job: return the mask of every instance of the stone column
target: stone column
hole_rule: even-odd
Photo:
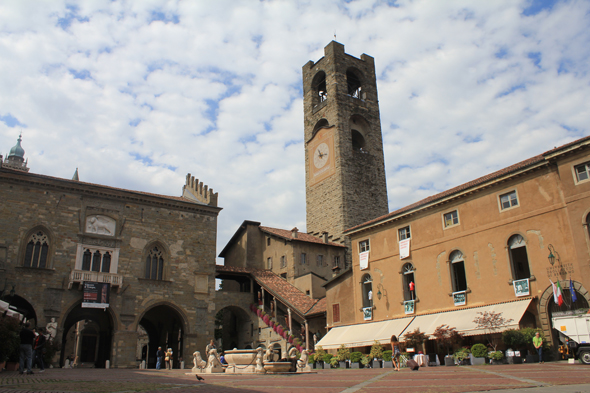
[[[292,335],[292,316],[291,309],[289,308],[287,308],[288,314],[288,324],[289,324],[288,328]]]
[[[309,334],[309,329],[307,320],[304,320],[305,325],[306,345],[306,350],[309,350],[309,339],[310,341]]]

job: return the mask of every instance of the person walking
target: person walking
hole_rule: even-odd
[[[156,368],[157,370],[161,370],[163,359],[164,361],[164,352],[163,352],[161,347],[158,347],[156,354],[157,362],[156,364]]]
[[[40,373],[44,372],[44,363],[43,356],[44,358],[46,340],[45,333],[45,329],[42,327],[38,327],[37,332],[38,334],[35,339],[33,349],[33,358],[34,362],[38,365]]]
[[[168,348],[166,353],[165,356],[166,367],[169,371],[170,370],[172,369],[173,361],[173,352],[172,348]]]
[[[35,338],[35,333],[29,329],[30,325],[28,322],[25,322],[20,332],[20,347],[19,370],[19,374],[24,374],[26,364],[26,374],[33,374],[33,371],[31,370],[32,364],[32,349]]]
[[[539,359],[539,364],[544,363],[544,361],[542,359],[542,350],[543,340],[541,336],[540,338],[540,333],[538,332],[537,331],[534,338],[533,336],[533,344],[536,349],[538,353]]]
[[[394,368],[396,371],[400,371],[400,357],[401,353],[400,348],[400,344],[396,336],[392,335],[390,340],[392,349],[392,360]]]

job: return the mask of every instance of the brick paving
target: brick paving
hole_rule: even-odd
[[[590,367],[579,364],[571,365],[564,362],[557,362],[540,365],[496,365],[422,368],[415,372],[405,369],[399,372],[388,369],[351,369],[319,370],[314,374],[246,375],[202,374],[206,382],[198,382],[194,375],[186,375],[191,370],[178,370],[166,371],[127,369],[47,369],[45,373],[37,373],[33,375],[20,375],[16,372],[0,372],[0,393],[64,393],[77,392],[92,393],[111,392],[124,393],[139,392],[170,393],[199,392],[224,393],[270,392],[275,393],[300,392],[312,389],[316,392],[337,393],[419,392],[430,393],[447,392],[460,393],[512,389],[516,391],[525,391],[536,387],[542,389],[534,391],[560,392],[566,389],[562,385],[576,385],[572,392],[590,392]]]

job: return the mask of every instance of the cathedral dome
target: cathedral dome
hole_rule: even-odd
[[[23,159],[24,159],[24,154],[25,152],[21,145],[22,137],[20,134],[16,145],[12,147],[8,155],[8,158],[13,157],[17,157]]]

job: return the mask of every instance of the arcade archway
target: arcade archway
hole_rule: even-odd
[[[227,306],[219,311],[216,317],[216,324],[220,324],[221,329],[216,329],[218,333],[215,338],[221,341],[220,346],[223,351],[231,350],[235,348],[240,349],[244,349],[248,347],[252,347],[253,326],[252,321],[248,313],[241,308],[236,306]]]
[[[1,300],[7,302],[12,310],[16,311],[23,315],[31,324],[33,326],[37,326],[37,318],[36,313],[33,306],[26,300],[20,296],[13,293],[8,293],[3,296]]]
[[[111,359],[110,358],[114,325],[112,316],[109,309],[82,308],[80,303],[68,313],[63,326],[62,347],[61,351],[60,364],[64,364],[66,357],[70,358],[79,367],[89,367],[104,368],[106,361]]]
[[[158,347],[162,347],[163,352],[168,348],[172,348],[173,352],[173,367],[176,368],[180,367],[180,363],[179,359],[183,357],[183,335],[185,330],[183,318],[176,309],[168,305],[157,305],[146,311],[139,323],[140,327],[147,333],[148,339],[146,351],[147,355],[147,359],[146,364],[148,368],[155,368],[156,364],[156,354]]]

